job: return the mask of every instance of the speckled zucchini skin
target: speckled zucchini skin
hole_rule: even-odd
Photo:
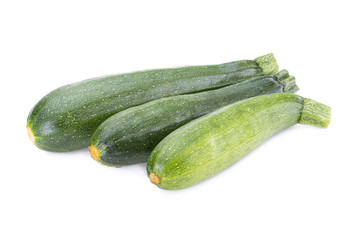
[[[27,122],[28,133],[34,141],[35,145],[44,150],[55,152],[66,152],[80,149],[88,146],[92,135],[97,127],[106,119],[119,111],[163,97],[197,92],[221,87],[240,82],[255,76],[272,74],[279,69],[273,54],[269,54],[253,60],[238,61],[217,65],[184,67],[180,68],[151,70],[103,77],[83,81],[61,87],[51,92],[39,101],[29,114]]]
[[[147,171],[152,182],[165,189],[181,189],[189,187],[206,179],[227,168],[251,151],[275,133],[299,123],[323,127],[327,127],[330,120],[330,107],[291,93],[280,93],[251,98],[226,106],[193,121],[176,130],[163,139],[156,147],[152,153],[147,164]]]
[[[288,88],[289,85],[296,86],[294,78],[287,73],[286,69],[273,76],[261,76],[252,78],[237,84],[214,90],[191,94],[168,97],[156,100],[134,107],[124,110],[114,115],[103,122],[95,132],[91,140],[91,150],[94,146],[100,151],[100,158],[98,155],[94,158],[105,165],[117,167],[139,163],[147,161],[153,148],[167,135],[176,129],[192,120],[221,107],[243,99],[260,95],[283,92],[285,88],[294,90],[294,88]],[[278,82],[287,82],[284,85]]]

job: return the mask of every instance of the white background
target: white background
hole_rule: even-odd
[[[249,239],[360,239],[360,204],[359,103],[360,77],[359,25],[360,21],[358,1],[183,1],[13,1],[0,2],[1,141],[0,176],[0,239]],[[244,59],[252,59],[270,52],[274,53],[281,68],[287,68],[296,78],[301,90],[297,93],[332,106],[332,121],[328,129],[297,125],[274,136],[226,171],[198,185],[185,190],[175,191],[161,190],[149,182],[144,164],[116,169],[103,166],[91,159],[87,150],[58,154],[39,150],[28,139],[25,128],[27,115],[39,99],[50,91],[62,85],[97,76],[147,69],[194,65],[215,64]]]

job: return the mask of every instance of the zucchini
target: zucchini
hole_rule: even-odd
[[[295,78],[289,75],[288,71],[284,70],[272,76],[261,76],[246,80],[240,83],[214,90],[191,94],[174,96],[155,100],[135,107],[129,108],[114,115],[109,118],[102,123],[92,136],[90,150],[91,155],[94,159],[103,164],[116,167],[146,162],[149,157],[152,150],[164,137],[176,129],[192,120],[221,107],[243,99],[259,95],[283,92],[293,92],[297,90],[295,82]]]
[[[180,68],[152,70],[101,77],[63,86],[51,92],[40,100],[31,111],[27,120],[27,130],[30,138],[36,146],[44,150],[55,152],[64,152],[76,150],[89,146],[91,137],[98,126],[109,117],[122,110],[160,98],[164,97],[213,89],[237,83],[256,76],[273,74],[279,69],[273,54],[269,54],[253,60],[238,61],[217,65],[184,67]]]
[[[229,167],[274,134],[298,123],[326,128],[330,121],[330,107],[310,99],[301,97],[291,93],[279,93],[255,97],[240,101],[224,107],[190,122],[171,133],[158,144],[152,152],[147,164],[147,171],[151,182],[164,189],[181,189],[189,187],[202,181]]]

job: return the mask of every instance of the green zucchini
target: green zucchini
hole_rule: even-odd
[[[64,152],[76,150],[89,146],[91,137],[98,126],[109,117],[122,110],[160,98],[188,93],[193,93],[222,87],[243,81],[252,77],[273,74],[279,69],[273,54],[269,54],[253,60],[244,60],[217,65],[184,67],[180,68],[151,70],[103,77],[91,79],[61,87],[51,92],[39,101],[29,114],[27,122],[27,129],[30,139],[41,149],[54,152]]]
[[[243,99],[260,95],[283,92],[294,92],[298,89],[295,83],[295,78],[289,75],[288,71],[284,70],[272,76],[260,76],[249,79],[240,83],[214,90],[191,94],[168,97],[159,99],[137,106],[122,111],[110,117],[102,123],[92,136],[90,150],[91,155],[94,159],[103,164],[116,167],[146,162],[149,157],[152,150],[164,137],[176,129],[192,120],[221,107]]]
[[[251,98],[237,102],[219,109],[190,122],[171,133],[158,144],[152,152],[147,164],[147,171],[151,182],[164,189],[181,189],[189,187],[202,181],[229,167],[274,134],[298,123],[326,128],[330,122],[331,108],[313,100],[290,93],[278,93]]]

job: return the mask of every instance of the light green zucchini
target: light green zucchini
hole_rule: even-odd
[[[229,167],[274,134],[298,123],[311,125],[326,128],[330,121],[330,107],[310,99],[301,97],[291,93],[279,93],[268,95],[260,96],[240,101],[224,107],[190,122],[171,133],[158,144],[152,152],[147,164],[147,170],[151,182],[164,189],[181,189],[189,187],[202,181]]]
[[[64,86],[53,91],[41,99],[31,111],[27,120],[27,127],[28,135],[35,145],[44,150],[55,152],[64,152],[76,150],[89,146],[91,137],[97,127],[109,117],[122,110],[164,97],[197,92],[214,89],[241,82],[253,77],[274,74],[279,68],[273,55],[269,54],[253,60],[238,61],[217,65],[183,67],[179,68],[150,70],[102,77],[88,80]]]
[[[258,76],[236,84],[214,90],[197,93],[168,97],[159,99],[137,106],[122,111],[112,116],[103,122],[97,129],[93,135],[91,140],[90,153],[94,159],[103,164],[110,166],[119,167],[143,162],[147,161],[152,150],[165,136],[186,123],[205,114],[213,111],[221,107],[243,99],[260,95],[283,92],[294,92],[298,89],[295,83],[295,78],[289,75],[288,71],[284,70],[272,76]]]

